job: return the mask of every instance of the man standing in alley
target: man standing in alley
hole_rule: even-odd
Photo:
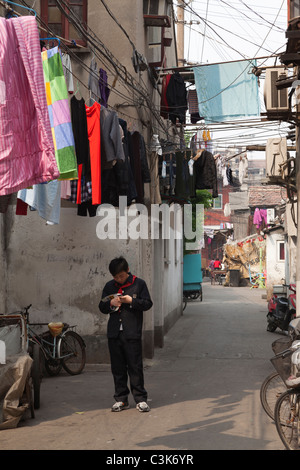
[[[143,413],[151,410],[147,403],[147,393],[144,387],[143,360],[142,355],[142,336],[143,312],[149,310],[153,304],[145,281],[130,273],[127,261],[123,257],[119,257],[112,260],[109,265],[109,270],[113,279],[106,284],[103,290],[102,299],[99,304],[99,308],[102,313],[110,315],[107,328],[108,345],[110,354],[111,366],[115,387],[115,392],[114,397],[116,401],[112,407],[112,411],[121,411],[129,407],[128,400],[129,390],[127,384],[129,375],[130,384],[130,388],[136,404],[136,408]]]

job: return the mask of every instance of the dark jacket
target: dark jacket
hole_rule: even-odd
[[[111,294],[117,294],[121,288],[123,295],[128,295],[132,297],[132,304],[123,304],[119,310],[115,312],[110,305],[110,300],[106,301],[100,301],[99,306],[100,311],[105,314],[110,314],[107,329],[107,338],[115,338],[118,336],[120,329],[120,324],[122,324],[124,335],[127,339],[140,339],[142,335],[143,315],[143,311],[149,310],[153,304],[145,281],[136,277],[133,283],[127,287],[122,288],[122,286],[113,280],[109,281],[105,286],[102,293],[102,299]],[[129,272],[129,276],[125,284],[125,286],[133,281],[133,276]]]
[[[177,72],[171,75],[167,88],[166,93],[166,97],[168,105],[169,117],[172,123],[176,124],[176,118],[178,118],[180,123],[185,123],[185,114],[188,108],[187,101],[187,95],[186,86],[184,81],[181,75]]]
[[[217,172],[215,161],[213,156],[211,152],[204,150],[201,155],[194,163],[195,185],[196,189],[212,189],[212,197],[217,199],[218,195],[218,191]]]

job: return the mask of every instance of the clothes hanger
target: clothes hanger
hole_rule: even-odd
[[[18,7],[23,8],[34,13],[35,18],[37,15],[36,11],[31,8],[27,7],[24,6],[13,2],[9,0],[5,0],[5,3],[14,5]]]
[[[195,161],[199,159],[202,154],[204,150],[205,149],[199,149],[197,153],[193,159]]]
[[[60,46],[60,39],[56,37],[50,37],[46,38],[40,38],[40,41],[51,40],[57,40],[58,42],[58,46]]]

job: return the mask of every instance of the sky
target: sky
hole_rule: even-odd
[[[259,58],[286,51],[286,43],[285,32],[287,28],[287,0],[238,0],[185,0],[185,21],[193,24],[186,24],[185,31],[185,58],[187,62],[193,64],[226,62],[248,58]],[[233,126],[224,133],[224,126],[215,126],[212,130],[213,138],[216,144],[222,145],[239,143],[243,145],[258,144],[265,144],[268,138],[287,135],[287,123],[269,122],[246,129]],[[280,65],[280,59],[264,58],[257,61],[258,65],[267,66]],[[259,91],[260,95],[261,111],[264,111],[264,73],[261,78]],[[262,152],[253,155],[263,157]]]
[[[200,63],[208,63],[241,59],[247,57],[257,57],[270,55],[278,50],[284,52],[286,42],[285,33],[287,22],[287,0],[268,0],[263,2],[258,0],[192,0],[186,8],[185,15],[185,21],[201,22],[198,24],[187,25],[185,32],[185,54],[188,61]],[[189,7],[195,12],[191,11]]]

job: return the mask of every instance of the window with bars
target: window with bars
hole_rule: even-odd
[[[223,205],[221,204],[223,204],[222,199],[222,195],[220,195],[216,198],[214,198],[213,203],[213,208],[216,209],[222,209]]]
[[[74,39],[76,43],[84,46],[86,45],[86,41],[75,28],[72,23],[69,22],[67,18],[60,10],[57,6],[55,0],[41,0],[41,12],[43,21],[50,29],[48,36],[54,36],[61,37],[70,41]],[[84,25],[87,21],[87,0],[66,0],[72,10]],[[65,13],[69,13],[68,7]]]

